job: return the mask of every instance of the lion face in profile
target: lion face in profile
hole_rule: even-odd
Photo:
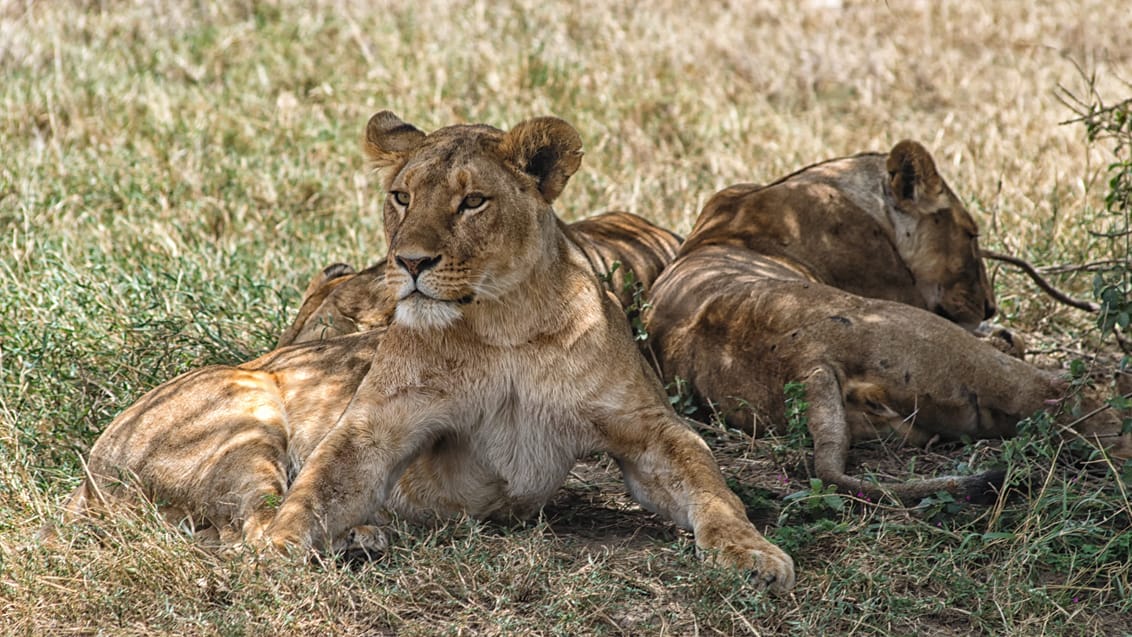
[[[919,143],[907,140],[897,144],[889,153],[885,161],[891,197],[885,197],[886,213],[892,221],[897,251],[910,270],[926,308],[971,330],[996,313],[996,302],[980,252],[978,227],[964,205],[939,175],[930,154]]]
[[[967,210],[937,172],[930,154],[918,142],[902,141],[888,153],[866,153],[811,165],[768,185],[741,184],[724,189],[712,196],[679,253],[685,255],[711,245],[743,248],[789,266],[807,278],[861,296],[895,301],[931,311],[971,329],[996,312],[996,302],[979,251],[977,226]]]

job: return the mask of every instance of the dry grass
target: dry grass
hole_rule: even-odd
[[[821,158],[886,148],[905,136],[923,140],[984,228],[984,245],[1051,265],[1114,257],[1087,229],[1097,227],[1107,149],[1089,148],[1057,97],[1060,86],[1085,91],[1077,66],[1096,72],[1100,92],[1113,100],[1128,96],[1132,53],[1132,15],[1117,2],[708,2],[457,2],[453,1],[33,2],[0,1],[0,492],[0,630],[13,633],[493,633],[1112,634],[1130,633],[1129,501],[1112,480],[1054,474],[1034,501],[997,510],[911,513],[870,507],[824,510],[819,498],[784,503],[775,496],[804,484],[805,474],[776,443],[756,444],[712,431],[728,472],[761,519],[797,557],[801,582],[794,597],[776,600],[752,594],[730,573],[709,571],[692,557],[687,537],[631,507],[604,460],[587,463],[541,522],[512,530],[465,521],[430,530],[402,529],[394,553],[375,564],[302,566],[206,555],[146,517],[119,526],[64,529],[65,551],[25,546],[79,473],[77,460],[112,416],[151,386],[193,366],[246,358],[266,349],[290,317],[300,288],[314,271],[335,259],[365,264],[383,251],[375,190],[357,143],[367,116],[384,107],[427,129],[464,120],[507,127],[530,115],[552,113],[572,121],[582,133],[588,155],[558,207],[569,220],[611,207],[632,210],[686,233],[708,195],[731,182],[769,180]],[[1051,303],[1014,271],[1002,269],[996,279],[1005,323],[1035,335],[1045,353],[1100,352],[1080,312]],[[1057,281],[1087,297],[1087,274]],[[931,457],[902,451],[895,460],[910,467]]]

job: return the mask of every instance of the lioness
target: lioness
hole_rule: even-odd
[[[633,294],[645,294],[662,270],[672,261],[682,240],[680,236],[631,213],[614,210],[566,225],[567,235],[579,245],[595,272],[626,309],[634,304]],[[396,300],[385,285],[386,262],[383,260],[357,273],[350,265],[338,263],[327,267],[312,279],[305,291],[296,318],[280,337],[276,347],[352,333],[388,324],[392,317]]]
[[[971,496],[986,488],[991,476],[947,477],[883,486],[844,473],[850,443],[893,432],[918,445],[937,437],[948,439],[1008,436],[1018,421],[1062,396],[1067,385],[1057,377],[980,342],[959,325],[972,328],[996,310],[980,257],[976,227],[968,212],[940,176],[930,155],[919,143],[903,141],[886,154],[865,154],[816,164],[765,187],[736,185],[710,198],[673,263],[654,284],[645,321],[665,379],[683,378],[699,400],[715,404],[729,423],[754,432],[784,425],[783,387],[788,381],[804,381],[810,430],[815,444],[815,469],[821,480],[874,496],[886,490],[905,500],[945,490]]]
[[[539,509],[562,483],[578,457],[602,450],[617,459],[630,492],[643,505],[694,531],[696,545],[717,562],[754,571],[757,583],[784,592],[795,583],[792,558],[763,538],[747,518],[743,503],[729,490],[706,444],[672,411],[662,389],[638,353],[616,301],[607,294],[550,206],[581,162],[581,137],[566,121],[548,117],[526,120],[507,132],[483,125],[450,126],[427,135],[384,110],[368,121],[365,149],[375,165],[385,171],[386,291],[395,302],[390,326],[338,338],[284,348],[237,367],[217,366],[190,372],[153,390],[115,419],[91,449],[87,478],[67,503],[72,513],[133,488],[196,525],[216,527],[223,539],[327,551],[351,545],[379,547],[383,541],[379,527],[387,511],[407,518],[464,513],[479,517],[523,516]]]

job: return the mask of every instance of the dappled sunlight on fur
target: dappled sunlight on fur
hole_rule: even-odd
[[[942,316],[972,328],[993,314],[996,304],[981,261],[973,219],[936,172],[928,151],[913,142],[900,142],[889,155],[868,154],[816,164],[766,187],[738,186],[724,190],[709,200],[675,261],[654,286],[646,322],[665,380],[682,379],[703,404],[713,406],[729,423],[752,431],[755,422],[785,427],[783,388],[791,381],[803,381],[818,478],[853,492],[879,496],[887,491],[910,502],[940,491],[980,498],[996,487],[1001,474],[946,477],[880,484],[844,473],[851,442],[892,435],[910,443],[1011,436],[1018,421],[1046,407],[1068,388],[1063,380],[985,343]],[[1119,431],[1119,418],[1102,412],[1099,424],[1086,424],[1084,431]],[[1103,440],[1113,453],[1126,453],[1126,441]]]
[[[525,120],[507,132],[486,126],[450,126],[427,135],[386,111],[371,117],[364,142],[370,159],[385,172],[385,232],[390,251],[383,270],[395,321],[356,333],[284,347],[243,365],[209,367],[183,375],[151,391],[112,422],[90,451],[90,473],[66,507],[71,519],[92,510],[91,491],[130,492],[115,479],[125,474],[145,498],[220,530],[220,540],[270,546],[283,552],[382,551],[387,542],[380,528],[389,513],[408,520],[464,515],[500,519],[530,517],[555,494],[578,459],[602,451],[615,457],[630,493],[644,507],[693,532],[697,548],[718,564],[747,571],[754,586],[784,593],[794,587],[793,559],[764,538],[750,522],[740,499],[728,488],[705,442],[674,413],[659,383],[638,352],[619,303],[601,286],[591,257],[571,237],[550,206],[581,162],[581,140],[569,123],[548,117]],[[347,268],[331,266],[313,280],[307,295],[324,303],[356,278]],[[489,294],[473,292],[486,280]],[[671,245],[664,240],[642,254]]]

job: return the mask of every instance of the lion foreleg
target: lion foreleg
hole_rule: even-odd
[[[340,421],[324,438],[301,469],[265,535],[268,542],[277,548],[313,549],[325,553],[352,543],[346,536],[352,528],[361,528],[369,536],[372,529],[362,528],[380,518],[389,494],[405,469],[427,443],[434,439],[435,419],[421,418],[422,408],[415,409],[407,405],[378,405],[354,404],[342,417]],[[375,540],[367,545],[383,544],[383,540]]]
[[[628,490],[645,508],[656,512],[693,531],[697,547],[706,558],[717,563],[753,571],[762,585],[778,592],[785,592],[794,586],[794,563],[787,554],[764,538],[747,518],[744,504],[728,487],[706,443],[673,415],[655,414],[654,423],[633,422],[620,430],[611,430],[611,451],[620,464]]]

